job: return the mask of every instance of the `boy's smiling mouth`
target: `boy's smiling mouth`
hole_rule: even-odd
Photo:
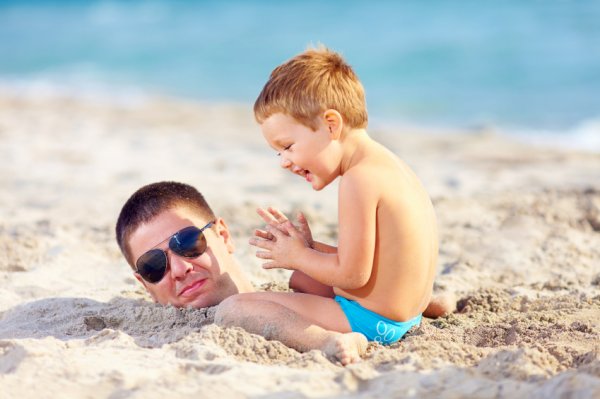
[[[313,175],[309,170],[301,169],[299,171],[293,172],[296,174],[304,178],[308,182],[312,182],[312,179]]]
[[[303,169],[300,167],[296,165],[294,165],[291,170],[291,172],[307,179],[308,181],[310,175],[312,176],[311,172],[309,170]]]

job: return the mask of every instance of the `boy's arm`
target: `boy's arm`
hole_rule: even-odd
[[[333,246],[323,243],[315,241],[313,241],[313,243],[312,248],[317,251],[319,252],[328,253],[337,253],[337,247]]]
[[[323,284],[344,289],[355,289],[364,286],[368,281],[371,275],[374,254],[376,230],[376,217],[378,194],[376,183],[364,172],[359,171],[352,173],[348,172],[341,181],[339,191],[339,217],[340,223],[338,253],[324,253],[312,249],[296,227],[288,221],[280,226],[286,230],[287,234],[272,226],[268,226],[268,231],[274,236],[274,240],[265,240],[255,244],[267,251],[257,251],[257,256],[270,261],[264,264],[263,268],[283,268],[299,270]]]

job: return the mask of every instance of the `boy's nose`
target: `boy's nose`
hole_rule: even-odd
[[[186,259],[176,255],[170,252],[169,255],[170,272],[173,279],[180,279],[184,277],[189,272],[193,269],[193,265],[188,261]]]
[[[286,158],[282,156],[281,155],[280,166],[285,169],[291,168],[289,167],[292,166],[292,162]]]

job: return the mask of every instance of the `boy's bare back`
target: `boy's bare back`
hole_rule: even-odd
[[[256,255],[268,261],[265,268],[284,267],[303,273],[318,284],[331,287],[337,296],[356,302],[365,309],[393,321],[400,322],[419,317],[430,301],[437,259],[438,243],[435,213],[430,199],[412,170],[396,156],[368,136],[366,128],[368,119],[363,88],[350,66],[337,54],[324,48],[305,52],[276,68],[255,103],[255,115],[266,141],[279,154],[281,167],[303,178],[318,192],[340,177],[338,204],[339,212],[338,246],[331,252],[312,247],[296,233],[270,242],[254,242],[265,249]],[[356,316],[356,320],[365,320],[369,312]]]
[[[336,294],[358,302],[364,307],[392,320],[405,321],[423,312],[429,303],[437,261],[438,243],[435,213],[431,202],[421,183],[409,167],[395,155],[363,133],[357,132],[355,137],[346,139],[356,141],[356,148],[351,163],[341,178],[339,198],[339,226],[340,246],[363,242],[363,250],[369,252],[372,244],[373,261],[371,273],[367,283],[356,289],[333,288]],[[362,225],[363,229],[356,231],[357,225]]]

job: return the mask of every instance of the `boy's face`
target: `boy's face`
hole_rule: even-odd
[[[156,247],[166,251],[168,259],[168,266],[164,277],[158,282],[153,284],[146,281],[136,272],[133,272],[137,280],[141,282],[155,301],[163,305],[170,304],[177,307],[194,307],[198,308],[216,305],[228,296],[237,293],[237,287],[228,272],[232,264],[231,254],[233,247],[227,228],[222,219],[218,219],[215,227],[205,229],[203,233],[207,242],[207,248],[205,252],[196,258],[191,259],[178,256],[168,249],[168,238],[185,227],[194,226],[201,228],[209,222],[187,207],[183,206],[177,206],[163,212],[148,223],[142,225],[130,236],[129,245],[134,262],[147,251]]]
[[[296,121],[293,117],[280,113],[275,113],[268,118],[260,125],[263,135],[270,146],[281,156],[280,166],[302,177],[311,184],[314,190],[320,190],[333,181],[339,174],[339,166],[341,155],[339,141],[333,139],[325,122],[320,120],[316,131]]]

